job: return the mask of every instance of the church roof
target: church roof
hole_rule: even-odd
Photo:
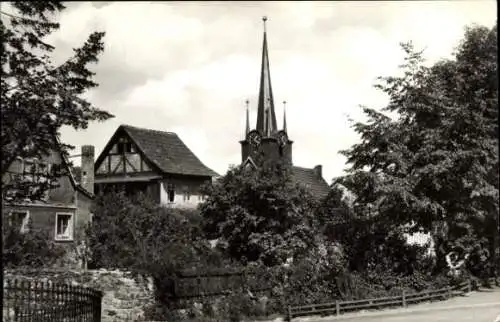
[[[328,184],[323,177],[319,177],[315,170],[310,168],[305,168],[296,166],[292,166],[292,176],[295,181],[303,185],[310,190],[312,194],[320,198],[325,197],[329,193],[330,189]]]
[[[134,142],[146,158],[159,168],[162,172],[176,174],[200,176],[219,176],[216,172],[204,165],[188,147],[183,142],[176,133],[135,127],[127,125],[121,125],[118,130],[123,129]]]

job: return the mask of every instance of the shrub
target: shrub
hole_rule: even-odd
[[[53,266],[61,262],[66,253],[63,247],[52,241],[44,231],[33,229],[31,223],[29,223],[27,232],[21,233],[17,227],[5,225],[2,231],[3,243],[2,260],[5,268],[26,267],[37,268]]]
[[[126,269],[138,275],[147,275],[152,277],[154,283],[157,305],[149,308],[148,313],[154,319],[166,319],[171,320],[174,315],[173,308],[174,286],[173,282],[176,272],[183,270],[216,267],[222,267],[226,264],[225,260],[217,251],[212,249],[207,241],[202,236],[200,224],[201,218],[198,211],[173,209],[160,206],[143,195],[127,196],[124,192],[112,192],[97,196],[94,209],[94,220],[87,230],[92,256],[91,263],[92,267],[113,269],[120,268]]]
[[[93,253],[92,265],[96,267],[111,268],[125,268],[141,273],[153,274],[167,270],[171,272],[180,267],[184,267],[187,263],[196,261],[192,247],[193,243],[190,223],[180,211],[159,206],[143,195],[139,195],[131,197],[127,196],[122,192],[114,192],[98,196],[95,201],[94,214],[94,220],[86,232],[89,237],[89,245]]]

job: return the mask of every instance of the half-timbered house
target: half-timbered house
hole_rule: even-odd
[[[173,207],[194,208],[204,198],[199,188],[216,177],[217,173],[203,164],[175,133],[140,128],[122,124],[115,132],[95,162],[95,188],[97,193],[113,187],[124,190],[128,194],[143,193],[160,204]]]

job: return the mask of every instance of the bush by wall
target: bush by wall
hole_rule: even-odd
[[[57,244],[44,232],[34,229],[29,223],[27,232],[21,233],[18,227],[14,226],[4,225],[2,232],[3,249],[2,250],[2,258],[3,266],[7,268],[22,267],[30,267],[34,268],[55,266],[58,265],[60,266],[65,264],[64,261],[67,254],[68,248]]]

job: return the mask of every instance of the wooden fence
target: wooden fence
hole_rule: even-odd
[[[259,272],[240,269],[233,270],[214,270],[202,272],[198,271],[188,271],[178,272],[173,281],[173,294],[175,299],[180,300],[226,295],[238,290],[250,290],[255,293],[267,291],[271,288],[263,279]]]
[[[473,288],[473,284],[471,279],[454,287],[448,287],[435,290],[431,290],[415,293],[406,293],[403,291],[401,295],[397,296],[359,300],[349,301],[337,301],[328,303],[298,306],[288,306],[286,314],[287,321],[291,321],[293,317],[316,315],[339,315],[343,313],[352,312],[368,309],[378,309],[394,307],[405,307],[409,304],[413,304],[421,302],[436,300],[442,300],[466,293],[471,292]],[[487,280],[491,284],[499,285],[499,279],[491,278]]]
[[[32,322],[53,321],[59,321],[70,322],[74,321],[83,322],[101,322],[101,312],[102,292],[88,288],[40,281],[20,281],[16,279],[8,279],[4,281],[2,307],[2,321],[28,321]]]

